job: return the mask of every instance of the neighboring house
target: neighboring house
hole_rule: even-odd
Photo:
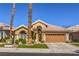
[[[5,39],[3,38],[9,37],[9,25],[1,23],[0,24],[0,40]]]
[[[60,42],[64,42],[69,41],[69,37],[70,39],[69,35],[72,31],[66,28],[60,27],[61,26],[51,25],[41,20],[37,20],[36,22],[32,23],[32,32],[33,30],[36,34],[36,38],[35,41],[38,42],[43,41],[47,43]],[[26,25],[22,25],[18,27],[13,29],[13,33],[14,33],[16,39],[22,38],[28,40],[28,27],[24,26]],[[7,31],[5,28],[4,31],[7,32],[8,32],[8,33],[5,33],[7,34],[2,36],[6,36],[6,35],[9,36],[9,31],[9,25]],[[2,23],[2,25],[3,25],[3,24]],[[6,28],[6,25],[5,26]],[[1,36],[0,35],[0,37],[1,37]],[[40,39],[40,37],[41,37],[41,38]]]
[[[22,38],[23,39],[27,39],[28,37],[28,28],[24,25],[22,25],[14,29],[15,35],[16,40],[17,39]]]
[[[79,25],[74,25],[76,26],[72,26],[68,28],[67,29],[71,31],[69,37],[70,35],[70,39],[72,39],[74,41],[79,41]]]

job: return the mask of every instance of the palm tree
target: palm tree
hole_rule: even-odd
[[[28,41],[29,39],[28,43],[31,44],[32,44],[32,33],[31,29],[32,21],[32,3],[29,3],[29,10],[28,15],[29,13],[28,18]]]
[[[10,38],[12,41],[12,45],[14,42],[14,40],[12,38],[12,32],[14,31],[12,31],[14,18],[15,7],[15,3],[13,3],[12,12],[12,14],[10,22]]]

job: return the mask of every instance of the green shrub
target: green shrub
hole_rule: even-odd
[[[35,46],[34,44],[32,48],[47,48],[49,47],[45,44],[35,44]]]
[[[5,37],[5,39],[10,39],[10,37]]]
[[[32,31],[32,38],[35,42],[36,37],[36,33]]]
[[[19,41],[22,41],[24,39],[20,38],[19,37]]]
[[[2,42],[6,42],[6,39],[2,39]]]
[[[8,45],[12,44],[12,40],[8,39],[6,41],[7,46]]]
[[[6,38],[2,39],[2,42],[7,42],[5,41],[11,38],[7,37],[4,37]]]
[[[23,44],[21,45],[20,45],[16,48],[47,48],[49,47],[45,44],[40,44],[28,45]]]
[[[19,40],[16,40],[15,43],[18,44],[19,44]]]
[[[22,39],[21,43],[22,41],[22,44],[26,44],[26,39]]]

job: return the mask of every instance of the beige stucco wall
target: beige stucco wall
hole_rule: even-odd
[[[69,33],[66,33],[66,41],[69,41]]]
[[[42,26],[42,28],[46,28],[46,25],[43,24],[39,22],[35,24],[31,27],[34,29],[38,28],[36,27],[38,26]]]
[[[15,34],[19,34],[21,31],[25,31],[27,34],[27,30],[23,28],[21,28],[17,30],[16,29]]]
[[[23,28],[21,28],[15,31],[15,38],[18,39],[19,39],[19,35],[21,31],[25,31],[25,33],[27,33],[27,29]],[[27,38],[26,37],[26,39],[27,39]]]
[[[41,26],[42,28],[46,28],[46,25],[40,22],[33,24],[32,29],[37,29],[37,26]],[[46,40],[45,39],[44,33],[42,33],[42,41]],[[38,38],[38,34],[36,34],[36,42],[39,42]],[[37,32],[36,31],[36,33],[37,33]]]

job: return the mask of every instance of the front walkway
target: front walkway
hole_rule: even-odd
[[[49,48],[47,49],[41,49],[35,48],[37,49],[33,48],[32,49],[30,48],[0,48],[0,52],[6,52],[10,53],[8,52],[13,53],[18,53],[16,52],[21,53],[64,53],[65,55],[65,53],[69,54],[67,53],[72,54],[79,54],[74,51],[79,50],[79,48],[78,48],[66,43],[49,43],[51,44],[47,44]]]

